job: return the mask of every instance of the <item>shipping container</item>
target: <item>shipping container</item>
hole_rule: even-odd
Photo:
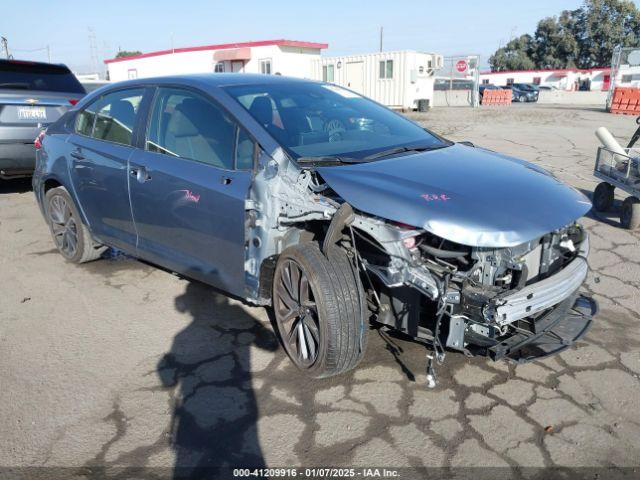
[[[313,78],[346,87],[391,108],[407,110],[428,108],[433,105],[434,71],[442,67],[444,57],[440,55],[409,50],[385,52],[335,57],[324,57],[313,59]]]

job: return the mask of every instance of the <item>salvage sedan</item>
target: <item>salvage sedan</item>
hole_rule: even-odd
[[[283,346],[295,364],[313,377],[330,376],[353,369],[364,354],[370,325],[401,332],[429,345],[441,362],[445,350],[525,361],[562,351],[588,330],[597,305],[578,291],[587,274],[588,236],[576,221],[592,207],[588,200],[540,167],[468,144],[454,144],[379,104],[336,85],[282,77],[244,74],[214,74],[135,80],[108,86],[92,93],[41,135],[33,189],[59,252],[70,262],[81,263],[97,259],[110,247],[219,288],[250,303],[272,307]]]

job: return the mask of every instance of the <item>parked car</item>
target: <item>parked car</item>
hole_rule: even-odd
[[[59,119],[66,111],[85,95],[85,90],[66,66],[17,60],[0,60],[0,179],[28,176],[33,172],[35,161],[34,139],[38,136],[40,128]]]
[[[271,306],[283,346],[295,364],[314,378],[334,375],[354,368],[365,352],[370,325],[399,331],[433,345],[441,360],[446,347],[470,355],[529,360],[563,350],[588,330],[596,303],[578,292],[587,274],[588,236],[576,221],[592,207],[586,197],[534,164],[465,144],[451,142],[400,115],[349,90],[320,82],[266,75],[209,74],[133,80],[111,85],[89,95],[42,134],[32,187],[59,253],[70,262],[80,263],[98,259],[108,246],[224,290],[253,304]]]
[[[513,94],[512,99],[513,102],[537,102],[539,95],[539,90],[536,88],[528,84],[515,83],[504,87],[511,89]]]

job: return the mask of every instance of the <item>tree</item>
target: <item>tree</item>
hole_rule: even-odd
[[[572,68],[576,66],[576,62],[578,57],[579,49],[574,33],[575,29],[575,11],[563,11],[559,18],[553,17],[548,17],[540,21],[537,26],[531,51],[531,57],[536,67],[549,69],[560,68]]]
[[[119,50],[115,57],[116,58],[128,57],[142,54],[142,52],[140,51],[133,51]]]
[[[621,45],[625,47],[635,47],[640,46],[640,12],[631,1],[621,0],[587,0],[583,8],[579,10],[575,33],[579,46],[578,65],[582,68],[609,65],[613,50],[616,45]]]
[[[610,62],[613,50],[616,45],[631,47],[640,46],[640,12],[630,0],[586,0],[578,10],[567,10],[562,12],[559,17],[547,17],[540,21],[533,36],[525,35],[511,41],[504,47],[498,49],[489,59],[492,70],[497,71],[508,69],[547,68],[591,68],[597,66],[607,66]]]
[[[497,50],[489,59],[489,63],[491,67],[492,71],[517,70],[533,69],[535,65],[530,56],[530,52],[533,40],[530,35],[526,34],[513,39],[505,46]]]

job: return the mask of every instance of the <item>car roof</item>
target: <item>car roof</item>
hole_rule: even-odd
[[[120,82],[112,83],[111,87],[118,86],[155,85],[170,84],[181,84],[185,85],[217,87],[254,84],[285,84],[293,82],[304,83],[317,83],[317,81],[313,80],[277,75],[253,74],[243,73],[203,73],[199,74],[192,74],[142,78]]]

